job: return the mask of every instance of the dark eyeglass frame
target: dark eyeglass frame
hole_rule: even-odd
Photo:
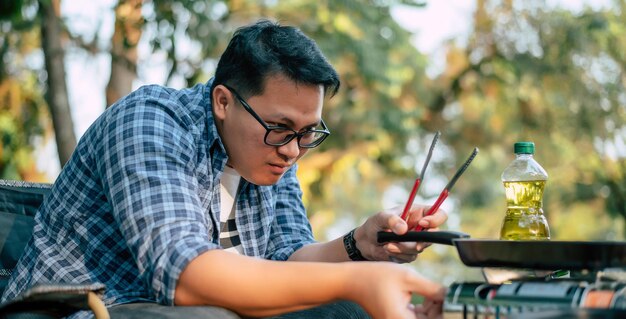
[[[282,146],[288,144],[295,138],[297,139],[298,146],[302,148],[314,148],[320,145],[330,134],[330,132],[323,120],[319,120],[323,130],[307,130],[302,132],[298,132],[288,127],[280,126],[271,126],[266,123],[252,108],[232,87],[222,84],[226,88],[231,91],[247,112],[255,118],[266,130],[264,138],[264,144],[271,146]],[[294,133],[289,135],[284,140],[278,143],[268,142],[268,136],[273,131],[290,131]],[[301,145],[301,138],[310,133],[321,133],[322,137],[310,144]]]

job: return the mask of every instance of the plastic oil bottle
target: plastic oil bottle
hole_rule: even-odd
[[[549,227],[542,208],[544,189],[549,175],[534,158],[535,146],[533,142],[516,142],[514,146],[515,158],[503,172],[501,176],[505,189],[507,208],[506,214],[501,228],[500,239],[507,240],[550,240],[550,234]]]

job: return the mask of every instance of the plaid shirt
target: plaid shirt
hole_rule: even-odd
[[[37,213],[33,236],[19,262],[3,296],[3,301],[12,299],[29,287],[38,283],[104,283],[107,288],[103,301],[108,305],[141,301],[150,301],[173,306],[177,279],[189,262],[206,251],[219,248],[220,178],[227,159],[224,147],[218,135],[211,109],[209,82],[187,89],[175,90],[158,86],[145,86],[132,93],[109,108],[97,119],[80,140],[75,151],[56,181],[50,194]],[[294,166],[273,186],[256,186],[242,179],[236,203],[236,222],[245,254],[275,260],[286,260],[297,249],[314,241],[301,198],[301,191]]]

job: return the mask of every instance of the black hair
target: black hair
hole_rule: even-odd
[[[218,63],[211,91],[219,84],[226,84],[236,89],[238,93],[245,97],[263,94],[266,78],[275,75],[283,75],[296,83],[323,85],[325,95],[334,96],[339,89],[340,83],[338,74],[325,57],[315,42],[297,28],[289,26],[282,26],[275,22],[263,19],[253,24],[238,29],[234,34]]]

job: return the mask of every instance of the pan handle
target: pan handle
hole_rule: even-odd
[[[391,242],[427,242],[449,245],[453,245],[453,239],[469,238],[470,236],[465,233],[454,231],[410,231],[403,235],[399,235],[392,232],[382,231],[377,233],[378,243]]]

